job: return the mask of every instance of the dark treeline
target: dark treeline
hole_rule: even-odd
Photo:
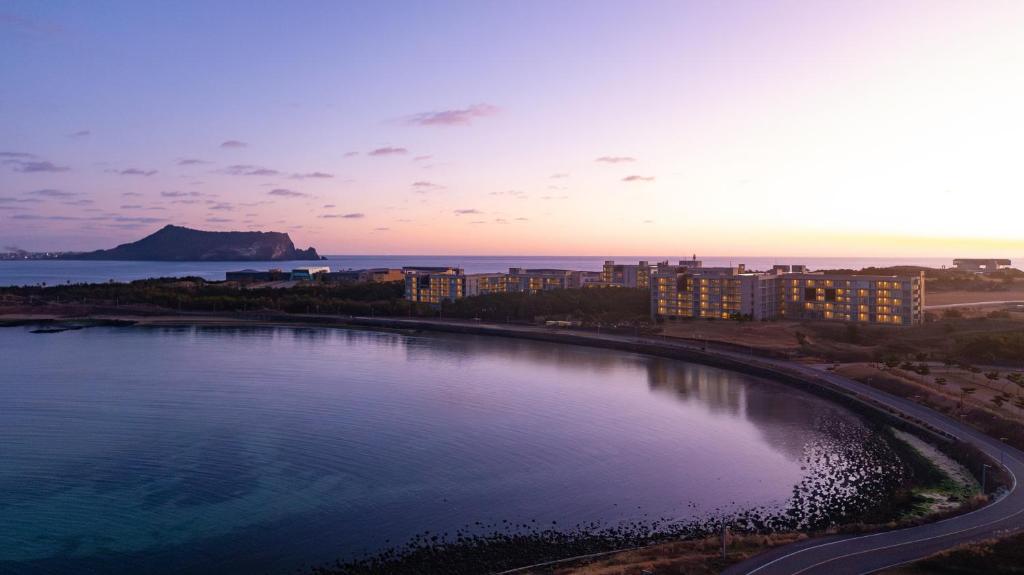
[[[292,313],[463,318],[505,322],[531,322],[547,319],[572,320],[587,324],[633,326],[649,323],[649,296],[646,290],[621,288],[556,290],[532,294],[519,293],[476,296],[446,303],[440,308],[405,301],[403,282],[352,284],[309,283],[288,288],[239,288],[236,284],[206,281],[200,278],[158,278],[123,283],[67,284],[0,288],[0,304],[37,306],[53,304],[96,306],[101,307],[152,306],[172,311],[203,312],[279,312]]]
[[[402,282],[354,284],[312,284],[283,289],[264,288],[241,289],[231,284],[206,281],[200,278],[158,278],[122,283],[71,284],[48,287],[11,287],[0,289],[0,296],[9,303],[13,300],[23,304],[55,303],[103,306],[145,305],[181,311],[242,312],[275,311],[291,313],[361,314],[404,315],[410,313],[410,304],[403,299],[404,286]]]

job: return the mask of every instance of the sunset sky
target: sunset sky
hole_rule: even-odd
[[[169,223],[214,230],[279,230],[327,254],[651,254],[1024,257],[1024,2],[829,2],[276,2],[0,2],[0,245],[35,250],[97,249],[136,239]]]

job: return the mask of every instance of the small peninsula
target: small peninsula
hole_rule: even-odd
[[[60,259],[87,260],[179,261],[263,261],[322,260],[314,248],[296,249],[288,234],[281,232],[238,231],[222,232],[197,230],[175,225],[167,225],[158,231],[135,242],[123,244],[111,249],[80,253],[63,254]]]

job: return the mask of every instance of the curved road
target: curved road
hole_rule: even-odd
[[[800,376],[805,380],[824,380],[829,385],[849,394],[889,408],[919,421],[942,433],[972,444],[989,455],[995,461],[1002,461],[1012,480],[1012,486],[996,501],[975,511],[941,521],[903,529],[863,535],[845,535],[815,538],[770,550],[727,569],[724,575],[858,575],[871,573],[917,560],[957,545],[1024,528],[1024,491],[1018,487],[1018,478],[1024,478],[1024,453],[955,420],[911,401],[894,396],[841,376],[791,362],[760,357],[736,351],[708,349],[696,342],[659,337],[635,337],[521,326],[422,320],[392,320],[387,323],[426,326],[444,329],[445,325],[466,328],[482,334],[532,336],[541,339],[550,335],[562,336],[569,343],[605,342],[630,346],[642,345],[669,351],[673,349],[690,353],[704,353],[710,357]]]

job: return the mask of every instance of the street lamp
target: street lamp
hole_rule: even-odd
[[[982,463],[982,494],[987,493],[987,469],[991,467],[988,464]]]

